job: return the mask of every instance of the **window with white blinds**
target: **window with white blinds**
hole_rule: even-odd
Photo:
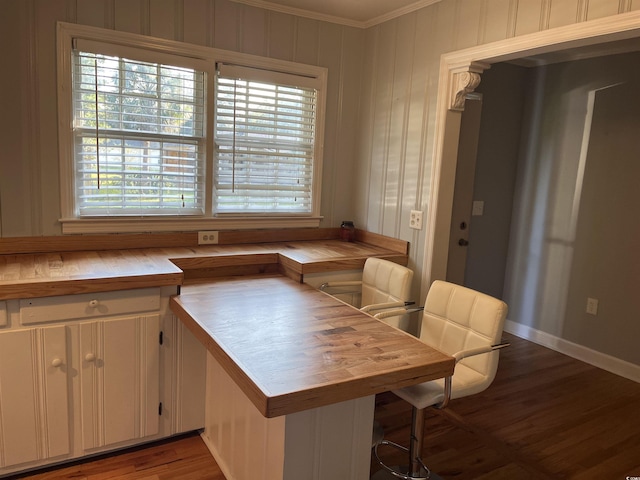
[[[205,109],[205,73],[193,69],[135,60],[74,49],[73,54],[73,94],[76,207],[80,216],[121,215],[201,215],[204,211]]]
[[[311,213],[312,205],[316,120],[316,80],[306,77],[231,65],[219,64],[217,70],[216,97],[216,122],[215,137],[216,147],[214,179],[215,212],[220,213],[244,213],[249,212],[278,214],[295,213]]]
[[[124,32],[61,22],[57,23],[58,96],[61,221],[64,233],[142,232],[256,228],[317,227],[321,222],[320,205],[323,134],[327,76],[326,68],[234,52]]]

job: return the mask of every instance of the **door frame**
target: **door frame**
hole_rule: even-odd
[[[472,207],[475,196],[474,191],[474,182],[480,131],[483,98],[481,94],[474,94],[465,100],[465,112],[461,120],[460,140],[458,147],[458,154],[456,164],[456,175],[454,187],[454,195],[452,201],[452,210],[447,269],[446,273],[448,281],[466,286],[466,268],[473,215]],[[461,222],[466,224],[465,228],[461,228]],[[466,245],[461,244],[460,241],[467,241]],[[476,105],[470,109],[470,105]],[[471,104],[466,102],[471,100]]]
[[[527,57],[633,38],[640,37],[640,10],[525,35],[441,55],[434,131],[435,137],[432,158],[431,183],[424,250],[424,261],[421,280],[423,286],[429,286],[436,279],[446,279],[453,199],[461,119],[466,95],[474,91],[480,82],[482,72],[495,63],[515,60]]]

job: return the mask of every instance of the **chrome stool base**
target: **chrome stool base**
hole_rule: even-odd
[[[432,472],[428,473],[422,470],[420,474],[424,476],[417,477],[401,476],[399,477],[393,474],[388,471],[383,469],[384,470],[380,470],[370,477],[371,480],[396,480],[406,478],[414,479],[443,480],[440,476]],[[390,468],[397,472],[408,472],[409,468],[408,466],[392,466]]]
[[[409,449],[394,442],[383,440],[375,444],[373,449],[373,453],[378,463],[383,469],[370,476],[371,480],[395,480],[399,479],[404,480],[443,480],[440,476],[431,471],[422,461],[419,457],[416,458],[417,464],[417,470],[413,472],[411,466],[395,466],[389,467],[381,460],[378,454],[378,448],[382,445],[389,446],[408,453]]]

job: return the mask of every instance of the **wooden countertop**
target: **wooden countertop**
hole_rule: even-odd
[[[265,417],[273,417],[374,394],[451,375],[454,367],[454,359],[429,347],[411,335],[396,329],[320,291],[282,276],[263,276],[217,278],[182,286],[181,295],[171,298],[170,307],[211,353]]]
[[[373,256],[385,258],[406,264],[407,254],[370,244],[357,242],[352,243],[329,239],[319,240],[250,244],[128,249],[112,250],[52,252],[10,255],[0,255],[0,300],[74,294],[182,284],[185,278],[208,277],[235,274],[280,273],[300,282],[304,274],[327,271],[361,269],[366,258]]]

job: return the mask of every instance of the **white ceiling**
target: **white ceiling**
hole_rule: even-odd
[[[441,0],[232,0],[236,2],[267,9],[356,27],[365,28],[388,20],[438,2]]]

